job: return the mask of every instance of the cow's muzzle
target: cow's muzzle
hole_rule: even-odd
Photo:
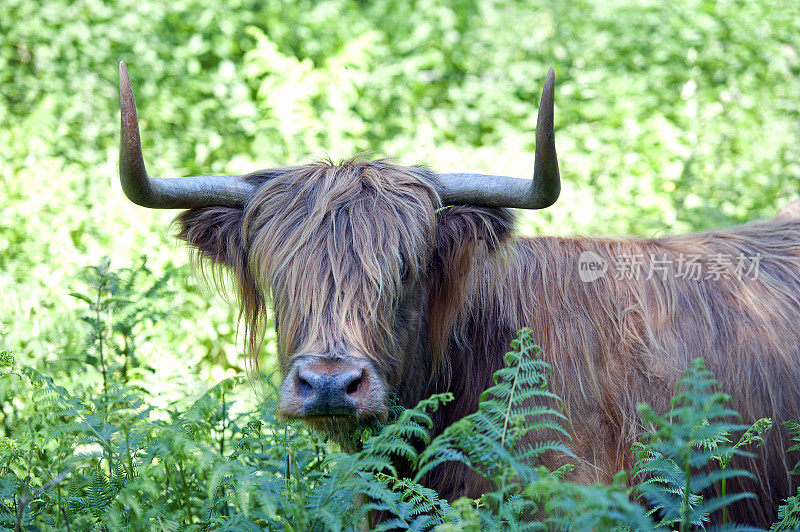
[[[384,398],[383,387],[369,361],[362,358],[352,357],[335,357],[306,355],[296,358],[281,387],[279,411],[284,415],[293,418],[304,418],[322,416],[351,416],[355,417],[378,416],[383,408]]]

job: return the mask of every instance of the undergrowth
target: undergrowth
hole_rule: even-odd
[[[563,416],[560,399],[547,388],[552,369],[542,359],[529,330],[520,331],[489,389],[481,395],[478,409],[433,438],[431,414],[453,397],[446,393],[423,400],[414,409],[400,410],[392,423],[362,434],[359,452],[344,454],[303,425],[279,419],[275,413],[276,390],[267,383],[266,399],[257,403],[251,385],[241,377],[225,379],[184,408],[155,408],[148,388],[130,377],[133,371],[148,371],[135,354],[144,325],[160,316],[151,303],[169,290],[170,276],[156,277],[144,265],[114,272],[106,263],[87,271],[86,289],[73,295],[86,304],[87,342],[81,370],[100,374],[99,386],[65,388],[51,375],[17,363],[11,353],[3,352],[0,364],[4,434],[0,438],[0,527],[17,530],[352,530],[361,528],[427,530],[683,530],[711,528],[712,521],[731,530],[745,530],[727,519],[726,507],[749,494],[726,491],[725,482],[751,473],[730,467],[733,457],[753,450],[771,423],[765,419],[748,426],[732,422],[738,416],[702,360],[694,360],[678,384],[668,412],[660,414],[647,405],[639,406],[644,425],[653,428],[633,446],[638,459],[631,473],[620,472],[611,485],[579,485],[568,479],[578,460],[570,450],[570,421]],[[492,488],[477,500],[464,498],[449,503],[424,486],[424,479],[438,466],[453,461],[485,478]],[[800,528],[800,491],[779,507],[779,520],[771,530],[790,530]],[[800,450],[800,422],[787,426],[797,442],[790,450]],[[710,485],[723,485],[719,496],[708,496]]]

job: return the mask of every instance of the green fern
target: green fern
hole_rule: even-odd
[[[659,526],[676,527],[682,531],[694,526],[706,526],[711,514],[739,500],[754,496],[749,493],[726,493],[717,497],[704,498],[702,493],[716,483],[737,477],[753,477],[748,471],[724,468],[717,470],[710,469],[715,460],[726,465],[734,455],[745,454],[741,447],[745,443],[758,441],[767,423],[761,420],[753,427],[728,422],[739,414],[726,406],[731,398],[719,390],[719,384],[701,359],[695,359],[677,384],[676,394],[670,402],[671,410],[663,415],[657,415],[649,405],[643,404],[638,407],[644,423],[654,428],[633,448],[638,458],[632,474],[641,481],[636,491],[660,517]],[[730,445],[729,434],[746,430],[746,435],[735,445]]]
[[[783,531],[796,530],[800,529],[800,489],[799,487],[796,494],[787,498],[778,510],[778,521],[771,526],[770,531]]]
[[[523,437],[532,431],[549,430],[569,440],[569,435],[560,423],[567,418],[548,404],[560,404],[560,399],[546,389],[550,367],[538,357],[541,349],[533,343],[529,329],[521,330],[511,346],[512,350],[504,356],[506,367],[499,370],[494,374],[495,385],[481,394],[478,411],[458,421],[449,427],[421,454],[418,480],[437,466],[448,461],[458,461],[481,473],[487,473],[499,485],[507,479],[506,472],[499,464],[510,464],[523,481],[537,480],[538,474],[528,463],[548,451],[557,451],[572,456],[571,450],[556,440],[535,444],[520,443]]]
[[[789,420],[784,423],[792,436],[792,440],[796,443],[788,448],[786,452],[800,452],[800,420]],[[791,472],[791,474],[800,475],[800,462],[799,460]]]
[[[549,451],[573,457],[570,449],[560,441],[570,439],[562,424],[566,419],[554,406],[560,405],[560,399],[547,389],[550,367],[539,358],[540,349],[533,341],[530,330],[524,328],[511,343],[511,350],[503,357],[507,366],[494,373],[494,385],[481,395],[478,410],[451,425],[422,452],[416,480],[422,479],[436,467],[446,462],[459,462],[492,481],[496,490],[484,495],[479,513],[486,524],[492,526],[513,526],[526,514],[531,514],[538,509],[535,499],[522,496],[522,486],[539,481],[543,471],[536,468],[536,461]],[[526,436],[541,433],[550,437],[533,443]]]
[[[544,509],[548,517],[545,521],[547,530],[634,530],[643,532],[656,529],[646,510],[631,500],[631,491],[627,486],[627,475],[623,472],[619,472],[610,486],[602,485],[584,485],[561,481],[556,477],[544,477],[536,484],[528,488],[533,495],[545,500]]]
[[[378,434],[367,439],[361,451],[351,455],[338,454],[331,456],[327,464],[332,474],[322,480],[308,501],[318,512],[319,517],[312,520],[312,525],[320,524],[331,530],[346,530],[349,524],[367,516],[367,512],[381,512],[386,520],[380,525],[380,529],[402,528],[414,530],[425,530],[442,521],[449,512],[449,505],[433,492],[414,482],[399,477],[397,466],[398,461],[409,464],[413,469],[419,461],[415,443],[427,444],[430,440],[430,431],[433,425],[429,412],[433,412],[442,404],[452,399],[451,394],[439,394],[422,401],[414,408],[403,411],[395,422],[384,427]],[[351,505],[360,498],[364,503],[353,508],[351,513],[343,515],[337,508]]]
[[[143,255],[137,265],[117,270],[111,269],[110,258],[104,258],[99,265],[87,268],[81,276],[86,288],[82,291],[73,291],[70,295],[86,304],[88,310],[79,318],[89,326],[90,332],[87,343],[90,349],[84,356],[84,363],[101,370],[104,392],[114,376],[127,385],[133,370],[153,371],[138,360],[137,347],[139,337],[146,334],[146,326],[169,317],[170,311],[165,308],[164,302],[172,297],[171,281],[181,271],[176,268],[157,278],[147,266],[147,259]]]

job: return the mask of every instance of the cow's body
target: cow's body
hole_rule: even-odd
[[[769,416],[775,424],[753,460],[742,464],[756,476],[756,483],[745,482],[744,488],[755,492],[759,499],[740,505],[733,515],[744,522],[770,523],[780,500],[789,494],[792,480],[787,472],[800,456],[784,453],[790,438],[780,423],[800,416],[800,219],[786,216],[725,230],[655,239],[538,237],[510,241],[503,253],[477,252],[472,261],[474,271],[462,294],[465,302],[454,323],[448,349],[453,374],[450,389],[457,399],[437,421],[443,426],[476,408],[478,391],[491,385],[491,373],[502,365],[502,356],[518,328],[529,326],[553,368],[552,389],[565,400],[566,414],[572,422],[575,454],[582,460],[572,478],[581,482],[610,482],[616,472],[632,465],[631,443],[643,432],[635,405],[647,401],[659,412],[666,411],[676,382],[693,358],[703,357],[747,423]],[[474,485],[462,485],[463,475],[455,469],[435,476],[434,485],[445,496],[476,495],[485,487],[476,477],[467,477]],[[587,283],[580,278],[580,256],[587,250],[604,259],[609,269],[597,279]],[[616,267],[623,258],[643,256],[639,278],[625,278],[630,271]],[[692,272],[679,278],[677,265],[697,254],[702,267],[700,279]],[[718,275],[713,264],[725,264],[719,257],[729,257],[729,270]],[[659,262],[650,274],[651,254]],[[426,393],[408,396],[409,405]],[[743,269],[736,271],[740,256],[744,258]],[[668,265],[668,271],[659,271],[658,265]],[[760,255],[757,267],[751,260]],[[728,486],[728,493],[741,486]]]
[[[780,422],[800,417],[800,219],[791,213],[726,230],[656,239],[559,237],[514,238],[511,210],[457,205],[437,212],[427,186],[436,176],[421,169],[405,169],[380,161],[298,167],[296,175],[274,177],[264,172],[249,178],[263,185],[255,199],[243,209],[213,207],[191,210],[180,216],[181,235],[205,256],[234,270],[252,338],[257,338],[266,302],[264,285],[291,292],[275,294],[280,357],[286,385],[292,383],[294,353],[357,350],[366,354],[390,348],[379,332],[400,337],[391,340],[404,355],[370,357],[387,393],[396,393],[407,408],[433,393],[451,391],[456,399],[436,414],[434,433],[476,409],[479,394],[489,386],[517,329],[529,326],[553,369],[552,388],[564,401],[573,439],[570,445],[580,461],[571,479],[581,482],[609,482],[617,471],[632,467],[631,445],[643,431],[635,405],[647,401],[659,412],[666,411],[676,382],[694,358],[703,357],[747,423],[769,416],[775,425],[747,468],[757,477],[755,482],[728,486],[728,493],[744,487],[759,497],[732,508],[731,517],[766,526],[774,517],[778,502],[789,494],[792,481],[787,471],[800,456],[786,456],[790,439]],[[401,322],[379,322],[382,295],[375,282],[366,282],[365,264],[380,263],[398,244],[407,257],[419,252],[416,279],[398,298],[405,303]],[[478,496],[488,485],[458,465],[444,465],[429,476],[426,482],[444,497]],[[360,224],[337,224],[337,218],[367,220],[386,216],[376,199],[373,179],[386,180],[384,194],[398,193],[414,201],[385,198],[389,205],[402,205],[396,222],[415,236],[384,235],[373,226],[362,233]],[[353,426],[339,416],[331,421],[312,416],[309,423],[343,441]],[[580,270],[584,254],[607,265],[607,271],[594,280],[582,280]],[[628,259],[640,264],[639,272],[618,267]],[[331,297],[346,286],[347,300]],[[276,277],[274,261],[288,277]],[[360,238],[370,244],[362,250],[354,242]],[[699,273],[685,265],[691,261],[700,265]],[[349,316],[336,326],[335,316]],[[417,248],[407,241],[422,238]],[[553,467],[563,458],[551,456]]]

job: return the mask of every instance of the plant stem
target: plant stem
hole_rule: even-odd
[[[685,479],[683,492],[682,496],[681,515],[680,532],[688,532],[690,529],[690,498],[691,476],[691,469],[690,462],[691,450],[686,448],[684,455],[684,463]]]
[[[185,502],[187,513],[187,524],[191,524],[193,521],[193,516],[191,508],[190,499],[190,495],[188,489],[188,485],[183,471],[178,461],[175,461],[183,484],[183,488]]]
[[[129,440],[129,434],[128,427],[124,427],[125,440],[126,446],[126,451],[128,463],[128,470],[129,478],[132,479],[134,475],[133,472],[132,460],[130,451]]]
[[[22,521],[24,512],[26,507],[28,503],[28,492],[30,480],[30,473],[25,477],[24,484],[24,488],[22,496],[19,499],[17,508],[15,532],[21,532],[22,528]]]
[[[105,362],[103,345],[105,336],[105,322],[101,321],[101,300],[105,283],[105,278],[101,276],[97,290],[97,298],[95,304],[98,350],[103,382],[103,390],[104,396],[107,392],[107,372]],[[107,409],[105,401],[104,404],[104,409],[107,416]],[[104,275],[101,271],[100,276]]]
[[[726,524],[728,519],[727,504],[722,508],[722,522],[723,526]],[[724,498],[726,494],[726,478],[723,477],[721,483],[722,497]],[[722,470],[724,471],[725,469],[723,466]]]
[[[60,486],[56,486],[57,504],[58,507],[60,511],[56,511],[56,528],[59,525],[61,517],[61,512],[63,512],[63,510],[61,498]]]
[[[61,507],[61,511],[63,515],[65,523],[67,530],[67,532],[70,532],[70,523],[67,515],[66,512],[63,507]]]

